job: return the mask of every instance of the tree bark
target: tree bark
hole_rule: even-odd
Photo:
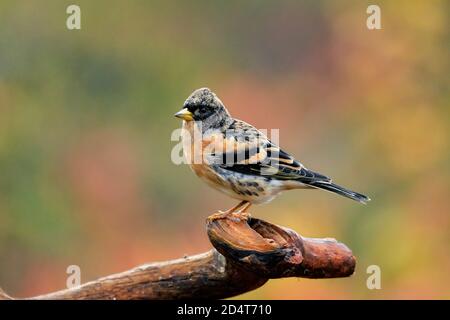
[[[217,299],[231,297],[260,287],[270,279],[287,277],[322,278],[348,277],[353,274],[355,267],[355,258],[347,247],[333,239],[322,239],[304,238],[292,230],[240,214],[223,215],[219,213],[208,217],[206,225],[207,233],[214,248],[208,252],[175,260],[145,264],[124,272],[101,278],[76,287],[33,297],[26,299],[177,299],[210,298]],[[0,300],[15,299],[5,294],[0,288]]]

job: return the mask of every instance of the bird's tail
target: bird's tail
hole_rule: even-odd
[[[331,182],[321,181],[317,181],[309,184],[311,186],[317,188],[326,190],[340,195],[351,199],[359,202],[365,204],[369,201],[370,201],[370,198],[364,195],[350,190],[340,186]]]

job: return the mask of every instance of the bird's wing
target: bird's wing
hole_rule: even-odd
[[[297,180],[301,182],[309,183],[319,181],[327,182],[332,180],[325,176],[307,169],[293,157],[282,150],[268,139],[264,134],[249,124],[236,119],[226,132],[222,132],[212,136],[210,147],[209,159],[214,163],[227,170],[244,174],[259,176],[265,176],[269,178],[281,180]]]

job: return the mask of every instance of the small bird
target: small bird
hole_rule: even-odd
[[[193,172],[209,185],[241,201],[238,205],[228,210],[222,214],[237,213],[244,213],[253,204],[267,203],[282,191],[294,189],[305,189],[313,188],[329,191],[365,204],[370,200],[367,196],[350,190],[333,183],[330,178],[322,174],[309,170],[293,157],[273,143],[261,132],[251,125],[243,121],[232,118],[222,101],[209,88],[201,88],[196,90],[188,97],[180,111],[174,116],[183,119],[182,136],[183,152]]]

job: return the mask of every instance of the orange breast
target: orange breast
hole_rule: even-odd
[[[185,122],[184,120],[182,137],[183,141],[183,149],[186,159],[186,160],[193,171],[196,175],[215,188],[220,188],[226,185],[226,182],[220,178],[208,164],[203,160],[203,151],[211,142],[211,138],[207,137],[202,137],[201,134],[193,121]]]

